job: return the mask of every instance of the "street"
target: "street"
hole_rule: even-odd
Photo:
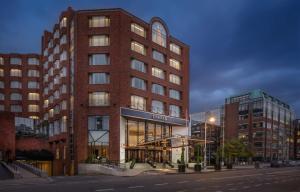
[[[129,192],[136,191],[136,192],[143,191],[179,191],[183,192],[194,191],[211,191],[215,192],[236,191],[277,192],[300,192],[300,167],[291,167],[289,168],[276,168],[252,169],[234,170],[217,172],[194,174],[172,174],[168,175],[162,174],[145,174],[134,177],[118,177],[101,175],[99,176],[84,176],[62,177],[53,177],[46,179],[39,178],[35,179],[27,180],[22,179],[18,180],[6,180],[0,181],[0,191],[6,192],[11,191],[34,192],[55,192],[78,191],[90,192],[113,191]]]

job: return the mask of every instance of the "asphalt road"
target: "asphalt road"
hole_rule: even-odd
[[[56,177],[47,180],[38,178],[38,179],[25,180],[23,179],[0,182],[0,191],[10,192],[11,191],[34,192],[65,192],[69,191],[78,192],[103,192],[107,191],[134,192],[159,192],[163,191],[188,192],[196,191],[215,192],[230,192],[234,191],[239,192],[243,191],[248,192],[300,192],[300,167],[295,167],[291,168],[268,168],[255,170],[255,169],[236,170],[208,173],[193,174],[151,175],[141,175],[134,177],[93,176]]]

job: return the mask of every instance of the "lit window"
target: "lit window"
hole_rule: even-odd
[[[94,131],[101,130],[109,130],[109,116],[88,116],[88,130]]]
[[[39,112],[39,106],[37,105],[32,104],[28,105],[28,112]]]
[[[146,99],[142,97],[134,95],[132,95],[131,98],[131,108],[145,111],[146,109]]]
[[[0,69],[0,77],[3,77],[4,75],[4,70],[2,69]]]
[[[54,109],[50,109],[49,112],[49,117],[53,117],[54,115]]]
[[[65,100],[63,100],[60,105],[62,106],[60,106],[61,110],[66,110],[67,108],[67,101]]]
[[[92,92],[94,93],[89,93],[89,106],[108,106],[109,104],[109,93],[105,92]]]
[[[146,66],[144,62],[134,59],[132,59],[131,62],[131,68],[141,72],[146,73]]]
[[[67,130],[67,116],[63,116],[61,119],[61,123],[60,128],[61,126],[61,132],[66,132]]]
[[[158,78],[163,79],[165,78],[165,74],[163,70],[155,67],[152,67],[152,75]]]
[[[13,88],[22,88],[22,83],[19,81],[11,81],[10,83],[10,87]]]
[[[131,31],[143,37],[146,37],[146,33],[144,28],[141,26],[135,23],[132,23],[131,26]]]
[[[146,90],[146,84],[145,80],[134,77],[132,77],[131,82],[131,86],[138,89]]]
[[[22,95],[19,93],[11,93],[10,98],[10,100],[22,100]]]
[[[36,120],[40,118],[37,116],[29,116],[30,119],[35,119]]]
[[[28,58],[28,64],[31,65],[39,65],[39,60],[36,58]]]
[[[170,62],[170,66],[178,70],[182,69],[181,68],[181,66],[180,62],[174,59],[170,59],[169,62]]]
[[[181,84],[181,78],[179,76],[172,74],[170,74],[169,77],[169,81],[172,83],[179,85]]]
[[[89,46],[108,46],[109,44],[109,36],[107,35],[94,35],[96,36],[91,36],[89,39]]]
[[[65,17],[63,17],[60,23],[60,28],[68,26],[67,25],[67,18]]]
[[[108,84],[109,82],[110,77],[108,73],[90,73],[89,76],[89,84]]]
[[[18,69],[11,69],[10,72],[10,76],[19,77],[23,76],[22,75],[22,71]]]
[[[169,115],[172,116],[176,117],[180,117],[180,107],[175,105],[170,105],[169,108]]]
[[[160,95],[164,95],[164,87],[158,84],[152,84],[152,93],[159,94]]]
[[[109,60],[109,55],[107,54],[93,54],[89,56],[89,65],[108,65],[110,63]]]
[[[20,58],[10,58],[10,64],[15,65],[21,65],[22,62]]]
[[[0,65],[4,65],[4,58],[2,57],[0,57]]]
[[[180,100],[180,92],[176,90],[170,89],[169,92],[169,97],[177,100]]]
[[[22,106],[18,105],[11,105],[10,107],[10,111],[13,112],[22,112]]]
[[[171,43],[170,46],[170,51],[171,51],[179,55],[181,55],[181,48],[177,45],[173,43]]]
[[[39,93],[28,93],[28,100],[39,100]]]
[[[158,22],[154,22],[152,25],[152,41],[164,47],[166,47],[166,31],[162,24]]]
[[[144,47],[145,46],[137,42],[133,41],[131,43],[131,50],[132,50],[139,53],[143,55],[146,55],[146,48]]]
[[[108,27],[110,24],[110,19],[108,17],[104,16],[94,16],[90,18],[89,21],[89,27]]]
[[[28,70],[28,77],[39,77],[39,71],[37,70]]]
[[[4,88],[4,82],[2,81],[0,81],[0,88]]]
[[[2,93],[0,93],[0,100],[4,100],[5,99],[5,95]]]
[[[46,108],[49,106],[49,100],[44,100],[44,104],[43,107]]]
[[[153,100],[152,103],[152,111],[153,113],[164,114],[164,106],[163,102],[155,100]]]
[[[152,55],[153,59],[162,63],[165,63],[165,58],[164,54],[161,53],[155,50],[153,50]]]

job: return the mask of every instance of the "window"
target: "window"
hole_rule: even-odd
[[[68,60],[67,59],[67,52],[65,51],[63,51],[60,56],[60,61]]]
[[[28,100],[39,100],[39,93],[28,93]]]
[[[44,104],[43,107],[46,108],[49,106],[49,100],[44,100]]]
[[[0,69],[0,77],[3,77],[4,75],[4,70],[2,69]]]
[[[11,81],[10,83],[10,87],[13,88],[22,88],[22,83],[19,81]]]
[[[37,70],[28,70],[28,77],[39,77],[39,71]]]
[[[28,106],[28,112],[39,112],[39,107],[40,106],[31,104],[29,105]]]
[[[171,51],[179,55],[181,55],[181,48],[177,45],[173,43],[170,43],[170,51]]]
[[[53,52],[54,54],[58,54],[60,52],[60,48],[59,45],[56,45]]]
[[[132,59],[131,62],[131,68],[141,72],[146,73],[146,66],[144,62],[134,59]]]
[[[135,41],[132,41],[131,44],[131,50],[141,54],[144,55],[146,55],[146,50],[145,46]]]
[[[10,100],[22,100],[22,95],[19,93],[11,93],[10,98]]]
[[[64,16],[60,22],[60,28],[68,26],[67,25],[67,18],[65,17]]]
[[[143,36],[141,37],[146,37],[146,33],[144,28],[141,26],[135,23],[132,23],[131,26],[131,31],[137,34],[138,35]]]
[[[89,21],[89,27],[108,27],[110,24],[110,19],[108,17],[104,16],[94,16],[90,18]]]
[[[60,71],[60,77],[66,77],[67,73],[67,71],[66,67],[63,67]]]
[[[181,80],[179,76],[172,74],[170,74],[169,77],[170,82],[175,84],[180,85],[181,84]]]
[[[4,105],[0,105],[0,111],[4,111],[5,108]]]
[[[0,57],[0,65],[4,65],[4,58],[2,57]]]
[[[5,95],[2,93],[0,93],[0,100],[4,100],[5,99]]]
[[[49,62],[53,62],[53,54],[51,54],[50,56],[49,54],[48,60]]]
[[[134,77],[132,77],[131,82],[131,86],[138,89],[146,90],[146,84],[145,80]]]
[[[180,62],[174,59],[170,59],[169,62],[170,62],[170,66],[178,70],[182,69],[181,68],[181,66]]]
[[[180,117],[180,107],[175,105],[170,105],[169,108],[169,115],[172,116],[176,117]]]
[[[4,88],[4,82],[2,81],[0,81],[0,88]]]
[[[109,116],[89,116],[88,119],[88,130],[96,131],[101,130],[109,130]]]
[[[21,65],[22,62],[20,58],[10,58],[10,64],[15,65]]]
[[[28,64],[31,65],[39,65],[39,60],[36,58],[28,58]]]
[[[67,101],[65,100],[63,100],[60,105],[61,110],[66,110],[67,108]]]
[[[108,84],[110,79],[110,77],[108,73],[90,73],[89,76],[89,84]]]
[[[54,109],[50,109],[49,112],[49,117],[53,117],[54,115]]]
[[[164,106],[163,102],[155,100],[153,100],[152,103],[152,111],[153,113],[164,114]]]
[[[18,105],[11,105],[10,107],[10,111],[13,112],[22,112],[22,106]]]
[[[165,56],[161,53],[155,50],[153,50],[152,55],[153,59],[162,63],[165,63]]]
[[[95,36],[91,36],[89,39],[89,46],[108,46],[109,44],[109,36],[107,35],[93,35]]]
[[[23,76],[22,75],[22,71],[18,69],[11,69],[10,72],[10,76],[19,77]]]
[[[108,54],[92,54],[94,55],[90,55],[89,58],[89,65],[108,65],[110,63],[109,56]]]
[[[160,95],[164,95],[164,87],[158,84],[152,84],[152,93],[159,94]]]
[[[152,25],[152,41],[164,47],[166,47],[166,31],[162,24],[158,22],[154,22]]]
[[[180,100],[180,92],[176,90],[170,89],[169,92],[169,97],[173,99]]]
[[[66,132],[67,130],[67,116],[63,116],[61,119],[60,124],[61,122],[60,128],[61,126],[61,132]]]
[[[154,76],[158,78],[163,79],[165,78],[165,74],[163,70],[155,67],[152,67],[152,76]]]
[[[109,104],[109,93],[105,92],[92,92],[94,93],[89,93],[89,106],[108,106]]]
[[[58,60],[57,59],[54,63],[54,67],[55,69],[59,69],[60,67],[60,61]]]
[[[62,93],[62,94],[67,92],[67,88],[65,84],[63,84],[60,88],[60,93]]]
[[[67,43],[67,39],[66,35],[63,35],[60,40],[60,45],[62,45]]]
[[[146,109],[146,99],[142,97],[134,95],[132,95],[131,98],[131,108],[145,111]]]

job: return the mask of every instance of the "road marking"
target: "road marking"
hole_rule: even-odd
[[[169,183],[161,183],[157,184],[154,185],[158,186],[169,185],[167,184]]]
[[[100,189],[96,190],[96,192],[109,191],[114,191],[114,189],[110,188],[108,189]]]
[[[176,182],[179,184],[188,183],[190,181],[179,181],[181,182]]]
[[[232,183],[228,183],[230,184],[225,184],[228,186],[235,185]]]
[[[143,188],[145,186],[131,186],[127,188],[131,189],[138,188]]]
[[[256,184],[255,187],[258,187],[262,185],[263,184]]]
[[[262,175],[264,174],[248,174],[250,175],[246,175],[234,176],[227,177],[215,178],[211,178],[214,180],[219,180],[226,179],[237,178],[246,177],[250,177]]]
[[[269,185],[272,184],[268,182],[264,184]]]

